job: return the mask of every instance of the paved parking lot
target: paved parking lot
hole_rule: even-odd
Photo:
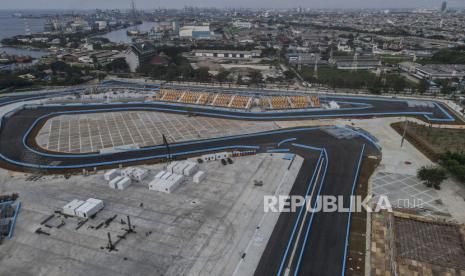
[[[420,208],[442,213],[446,214],[449,213],[447,209],[442,203],[436,190],[426,187],[416,176],[400,174],[396,174],[383,172],[379,172],[374,176],[373,183],[373,194],[375,197],[381,195],[387,195],[393,207],[402,208]]]
[[[250,122],[220,119],[199,117],[190,117],[182,115],[152,112],[130,112],[121,112],[58,116],[48,121],[40,131],[37,137],[37,141],[40,146],[52,151],[80,153],[91,152],[97,152],[103,149],[109,149],[117,147],[141,147],[163,144],[162,134],[164,134],[170,143],[200,139],[266,131],[278,128],[274,122]]]

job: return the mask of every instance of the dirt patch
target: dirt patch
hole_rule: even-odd
[[[363,212],[353,213],[349,238],[349,246],[346,267],[346,275],[358,275],[360,276],[365,275],[366,242],[366,224],[367,214],[364,210]],[[356,188],[355,195],[361,196],[363,199],[368,194],[368,185],[369,179],[380,162],[380,158],[376,159],[374,158],[365,158],[362,165],[359,181]]]

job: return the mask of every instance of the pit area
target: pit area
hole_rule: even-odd
[[[17,222],[13,240],[2,245],[0,253],[0,275],[8,275],[12,270],[18,275],[231,275],[234,271],[250,273],[255,269],[279,215],[278,213],[263,213],[263,195],[288,194],[302,163],[302,159],[297,155],[293,161],[283,159],[283,154],[260,154],[255,156],[233,158],[234,164],[223,165],[218,160],[199,164],[201,170],[206,172],[207,178],[201,183],[186,182],[171,194],[149,191],[146,182],[134,184],[123,191],[110,189],[101,172],[86,176],[73,174],[67,181],[61,176],[37,176],[33,178],[29,175],[0,170],[0,191],[17,191],[21,196],[23,207]],[[47,223],[51,227],[45,227],[41,222],[74,198],[82,199],[96,196],[105,202],[105,208],[78,229],[79,218],[57,216]],[[128,224],[121,223],[129,214],[136,233],[127,235],[111,252],[105,248],[107,244],[107,232],[115,239]],[[165,169],[167,163],[143,167],[154,173]],[[117,215],[109,225],[96,229],[97,225]],[[262,181],[264,186],[257,186],[255,181]],[[36,233],[38,228],[49,235]],[[247,255],[245,263],[241,261],[243,254]]]

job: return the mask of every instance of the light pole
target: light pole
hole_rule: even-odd
[[[407,117],[405,117],[404,131],[403,132],[401,143],[401,148],[402,148],[404,143],[407,131],[408,123]]]

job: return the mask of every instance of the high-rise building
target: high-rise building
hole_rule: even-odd
[[[447,2],[445,1],[442,2],[441,11],[442,13],[446,12],[447,8]]]

